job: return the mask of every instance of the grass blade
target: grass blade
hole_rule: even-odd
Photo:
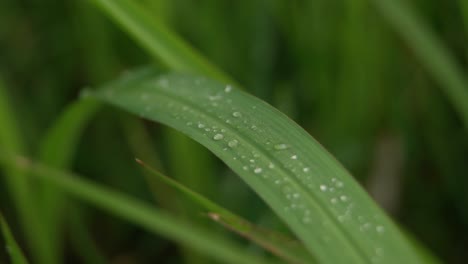
[[[248,221],[238,216],[208,199],[167,176],[154,169],[137,158],[137,162],[147,169],[154,175],[165,183],[174,188],[202,207],[209,212],[208,216],[214,221],[221,224],[230,230],[261,246],[268,251],[290,263],[313,263],[312,258],[300,242],[293,239],[282,234],[276,233],[270,230],[259,228]]]
[[[0,215],[0,228],[3,234],[5,241],[7,250],[10,256],[11,262],[13,264],[27,264],[28,262],[25,257],[22,251],[15,240],[7,223],[1,214]]]
[[[0,155],[0,162],[36,176],[40,179],[54,185],[59,188],[64,192],[72,196],[99,208],[139,226],[155,234],[161,235],[214,258],[221,262],[237,264],[238,263],[249,263],[256,264],[267,263],[259,258],[248,254],[237,245],[221,237],[216,234],[202,228],[178,219],[167,213],[158,210],[152,206],[128,196],[112,190],[89,182],[76,175],[48,167],[38,163],[34,163],[24,158],[20,157],[13,159]]]
[[[376,6],[384,16],[384,17],[395,30],[407,43],[422,63],[422,64],[438,83],[446,94],[463,121],[466,129],[468,129],[468,83],[464,73],[452,55],[443,44],[424,23],[415,16],[409,6],[399,0],[387,1],[389,0],[373,0]]]
[[[91,0],[140,43],[150,54],[159,59],[170,68],[178,71],[199,73],[210,76],[219,80],[226,81],[230,80],[228,77],[214,66],[176,35],[171,32],[162,22],[155,19],[142,7],[134,1],[130,0],[122,0],[118,1],[108,0]]]
[[[52,263],[52,252],[48,243],[43,243],[43,237],[44,233],[43,228],[44,223],[36,219],[37,204],[35,204],[34,193],[28,180],[22,172],[11,166],[0,166],[4,172],[4,179],[16,208],[24,233],[27,238],[34,259],[38,263]],[[10,100],[5,87],[1,79],[0,80],[0,149],[5,153],[9,155],[20,155],[25,153],[26,149],[14,113],[14,108],[10,104]]]
[[[131,77],[127,76],[124,81],[115,81],[94,94],[95,97],[148,119],[160,122],[175,128],[189,136],[209,149],[237,173],[289,226],[304,243],[308,250],[314,254],[320,263],[370,263],[375,260],[381,263],[419,263],[418,257],[395,225],[380,209],[344,168],[306,132],[291,120],[266,103],[231,86],[204,78],[187,75],[170,74],[158,78],[155,73],[148,69],[136,73]],[[336,248],[340,248],[340,254],[336,254]]]

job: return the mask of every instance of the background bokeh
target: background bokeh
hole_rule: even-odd
[[[232,76],[251,93],[275,106],[296,121],[329,150],[406,230],[430,249],[436,256],[449,263],[465,263],[468,253],[468,132],[444,91],[415,54],[416,47],[409,45],[369,0],[246,0],[238,1],[200,0],[141,0],[156,19],[161,20],[214,63]],[[98,86],[137,66],[154,63],[164,72],[164,65],[154,62],[150,56],[88,1],[26,0],[1,0],[0,5],[0,74],[29,156],[36,156],[43,136],[66,106],[78,99],[81,88]],[[93,180],[145,200],[154,201],[142,172],[134,162],[135,148],[150,149],[148,155],[140,158],[152,161],[154,166],[232,210],[261,225],[287,231],[256,196],[227,168],[201,147],[173,131],[154,124],[145,122],[110,107],[104,107],[90,121],[75,153],[71,169]],[[114,263],[205,263],[204,256],[195,256],[173,244],[92,208],[70,201],[64,216],[62,242],[64,263],[81,263],[91,259]],[[419,18],[444,45],[464,73],[468,71],[468,9],[464,1],[408,0]],[[213,225],[164,186],[160,186],[157,206],[166,207],[181,215],[209,225]],[[29,255],[28,243],[22,232],[2,173],[0,180],[0,209],[8,219],[20,243]],[[0,250],[0,261],[6,261],[6,253]]]

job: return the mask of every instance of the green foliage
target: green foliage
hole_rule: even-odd
[[[168,75],[158,78],[150,68],[132,74],[128,73],[124,78],[108,85],[91,95],[148,119],[158,121],[173,127],[199,142],[218,156],[250,186],[288,225],[320,263],[358,263],[376,261],[383,263],[419,263],[418,259],[392,222],[387,218],[341,165],[300,127],[275,109],[263,102],[238,90],[230,84],[219,83],[206,78],[187,75]],[[335,254],[335,247],[341,248],[341,254]],[[317,230],[314,226],[322,227]]]
[[[321,174],[313,179],[322,180],[337,172],[345,178],[346,198],[368,214],[375,212],[384,218],[385,234],[398,236],[389,244],[412,255],[418,254],[424,263],[435,262],[432,253],[449,263],[465,263],[467,258],[468,202],[466,168],[468,153],[467,128],[468,120],[467,72],[468,1],[342,0],[277,1],[155,0],[28,1],[2,0],[0,6],[0,155],[11,158],[22,154],[40,162],[46,176],[37,178],[27,177],[38,169],[12,162],[0,163],[0,209],[11,222],[16,239],[33,263],[56,264],[66,261],[94,263],[211,263],[213,241],[202,242],[193,236],[206,234],[215,241],[219,238],[251,261],[262,261],[265,250],[250,244],[257,243],[268,249],[275,240],[264,241],[270,232],[286,234],[286,239],[299,232],[318,262],[343,261],[341,254],[349,256],[349,261],[369,258],[373,241],[362,237],[353,221],[340,222],[342,209],[331,206],[321,190],[310,191],[297,179],[293,189],[316,208],[312,219],[334,225],[323,228],[306,228],[297,214],[278,210],[285,202],[274,188],[266,188],[248,162],[246,173],[228,155],[208,138],[204,141],[242,177],[237,177],[207,150],[180,132],[103,105],[91,99],[77,100],[83,86],[99,86],[126,71],[151,62],[161,68],[152,77],[169,70],[185,78],[213,79],[209,87],[196,85],[162,103],[160,115],[169,123],[194,137],[183,122],[163,107],[170,100],[176,105],[195,102],[188,106],[209,119],[205,123],[220,122],[214,112],[222,108],[223,117],[238,111],[242,119],[267,125],[276,121],[242,103],[246,97],[259,107],[266,105],[234,88],[230,96],[240,96],[239,109],[229,109],[229,103],[215,107],[204,92],[222,92],[226,83],[245,90],[278,109],[302,127],[306,133],[287,118],[279,132],[260,137],[245,123],[231,128],[217,144],[231,135],[242,138],[237,144],[259,152],[261,160],[275,159],[276,175],[292,178],[301,172],[279,166],[283,161],[262,148],[265,139],[280,135],[282,141],[295,141],[296,132],[308,138],[309,142],[273,153],[278,154],[299,149],[307,153],[325,153],[307,134],[313,135],[356,179],[351,178],[329,154],[308,158],[306,163],[321,164],[328,160],[330,166],[317,166]],[[80,172],[94,181],[126,193],[118,196],[129,206],[127,197],[135,197],[158,223],[171,222],[168,232],[129,216],[117,205],[103,197],[100,186],[91,200],[84,196],[95,184],[61,184],[61,177],[72,174],[70,170]],[[204,213],[134,163],[134,157],[139,157],[185,186],[219,205],[248,219],[243,230],[221,213]],[[363,188],[407,231],[412,247],[366,195]],[[195,227],[188,240],[174,233],[174,222],[186,231],[188,224]],[[214,257],[219,261],[240,261],[224,249]],[[227,232],[212,220],[248,239],[242,240]],[[316,241],[330,234],[339,244]],[[118,213],[121,218],[102,215],[102,209]],[[281,218],[262,202],[259,192],[278,213]],[[127,86],[122,76],[110,86]],[[149,230],[163,236],[153,236],[141,231],[143,225]],[[6,252],[0,251],[0,263],[7,262]],[[287,166],[303,162],[301,154]],[[299,256],[293,248],[283,247],[291,255]],[[202,101],[208,104],[206,108],[196,105]],[[85,199],[90,207],[80,205]],[[262,175],[269,170],[263,165]],[[287,227],[281,219],[289,219]],[[393,257],[405,258],[405,253]]]
[[[28,262],[25,257],[22,251],[19,247],[13,236],[9,227],[2,215],[0,213],[0,229],[3,234],[6,243],[6,248],[10,256],[11,260],[11,264],[27,264]]]

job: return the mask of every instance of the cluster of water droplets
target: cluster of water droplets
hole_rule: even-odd
[[[232,108],[231,112],[227,114],[216,110],[222,103],[224,107],[233,103],[229,95],[233,90],[232,86],[226,85],[223,89],[213,93],[203,95],[205,99],[201,104],[201,108],[216,116],[217,120],[210,122],[211,119],[203,115],[202,111],[170,102],[165,103],[169,107],[182,109],[182,114],[178,111],[174,111],[173,118],[178,119],[183,119],[188,128],[198,130],[212,142],[220,145],[223,151],[230,151],[231,162],[236,162],[242,170],[250,172],[283,193],[284,197],[287,203],[283,211],[297,216],[299,221],[304,225],[319,226],[325,227],[331,224],[327,219],[321,219],[313,216],[314,211],[308,198],[307,192],[323,192],[327,198],[325,206],[330,207],[336,216],[336,220],[342,223],[358,224],[358,231],[381,235],[385,233],[385,227],[379,224],[377,219],[370,220],[363,216],[354,215],[355,204],[352,198],[347,193],[345,183],[337,177],[324,180],[317,168],[298,153],[286,142],[279,142],[269,135],[258,120],[254,121],[251,116],[255,106],[249,111]],[[239,137],[238,132],[243,130],[255,130],[261,137],[255,141],[264,145],[270,155],[264,155],[252,150],[250,141],[244,137]],[[376,263],[384,256],[384,250],[377,245],[373,250],[372,261]],[[158,81],[158,86],[169,88],[169,80],[163,79]],[[144,93],[139,96],[142,103],[147,103],[152,98]],[[330,243],[331,239],[327,234],[320,238],[324,243]],[[154,110],[153,106],[149,104],[145,111],[150,112]],[[199,80],[197,84],[202,85],[204,80]],[[237,128],[237,132],[231,132],[232,128]],[[304,190],[299,185],[305,186]]]

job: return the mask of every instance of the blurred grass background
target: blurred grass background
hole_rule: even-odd
[[[468,137],[461,118],[439,84],[418,57],[414,48],[394,28],[370,0],[293,0],[220,1],[212,0],[140,0],[157,20],[162,21],[255,95],[275,106],[299,123],[341,161],[386,210],[439,257],[449,263],[464,263],[467,257],[468,239]],[[22,152],[38,158],[44,135],[68,105],[77,99],[81,88],[102,84],[137,66],[154,62],[138,45],[87,1],[27,0],[1,0],[0,5],[0,75],[3,83],[4,97],[12,108],[19,135],[23,142]],[[284,228],[259,199],[236,177],[209,153],[179,134],[155,124],[149,124],[107,107],[97,112],[87,126],[70,163],[69,169],[90,177],[94,180],[148,201],[156,200],[157,205],[200,223],[215,225],[160,183],[149,184],[132,157],[137,156],[221,204],[263,226],[280,229]],[[66,200],[62,224],[37,223],[54,234],[45,241],[55,241],[63,256],[56,257],[66,263],[169,263],[207,263],[207,259],[93,209]],[[419,17],[447,48],[463,72],[467,73],[468,51],[468,6],[464,0],[455,1],[408,0]],[[0,207],[17,237],[32,259],[48,259],[35,253],[23,228],[5,177],[0,177]],[[30,206],[40,211],[49,205],[31,199]],[[6,253],[0,250],[0,262],[6,261]],[[40,195],[34,187],[31,195]],[[248,250],[260,250],[252,246]]]

